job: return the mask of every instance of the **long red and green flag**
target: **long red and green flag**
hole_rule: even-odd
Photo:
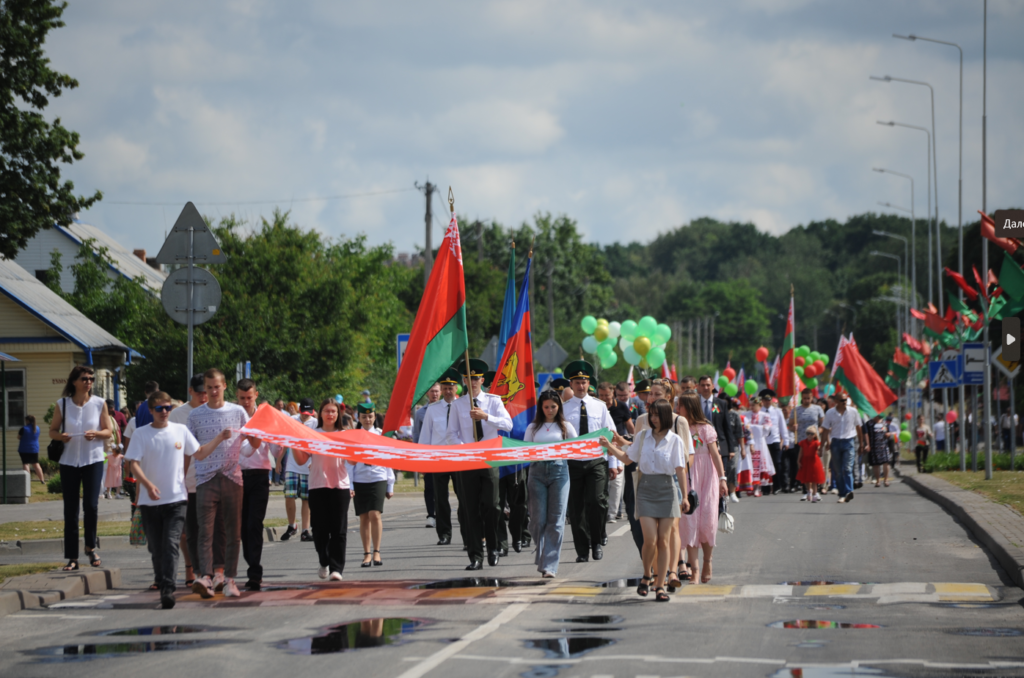
[[[383,466],[402,471],[430,473],[435,472],[451,472],[508,466],[536,461],[567,460],[590,460],[603,455],[600,438],[613,436],[609,429],[601,429],[577,438],[545,444],[529,443],[505,437],[460,445],[421,445],[394,439],[363,430],[351,430],[329,433],[319,432],[264,403],[241,430],[242,434],[256,437],[265,442],[313,454],[339,458],[352,462]]]
[[[781,358],[779,373],[776,383],[775,390],[778,397],[790,397],[797,394],[796,387],[794,325],[794,300],[792,294],[782,349],[780,352]]]
[[[835,362],[835,377],[847,391],[854,406],[862,414],[872,417],[883,411],[897,399],[896,395],[862,356],[855,342],[846,341],[837,352]]]
[[[454,362],[462,357],[468,346],[465,303],[466,299],[462,253],[457,219],[453,211],[450,223],[441,244],[412,327],[408,345],[395,381],[384,424],[384,434],[391,433],[408,424],[412,407]]]

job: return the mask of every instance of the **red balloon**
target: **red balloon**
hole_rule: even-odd
[[[816,377],[818,373],[816,366],[812,363],[804,366],[804,373],[805,377],[810,378]]]
[[[812,364],[814,364],[816,373],[820,374],[824,373],[825,369],[825,363],[821,360],[817,360]]]
[[[795,365],[797,366],[801,366],[801,367],[805,366],[805,360],[803,357],[797,356],[795,359]]]
[[[768,359],[769,353],[769,349],[763,346],[758,348],[755,354],[756,360],[759,362],[764,362]]]
[[[948,411],[945,416],[947,423],[952,424],[957,420],[958,416],[957,412],[953,411]]]
[[[724,370],[722,374],[727,377],[729,381],[733,381],[736,377],[736,373],[734,369],[729,367]]]
[[[909,412],[908,411],[905,415],[905,419],[909,421],[910,420],[912,419],[912,414]]]

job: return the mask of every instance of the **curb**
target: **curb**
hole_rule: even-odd
[[[37,555],[64,554],[64,539],[41,539],[39,540],[20,540],[13,543],[0,546],[7,553],[22,555]],[[132,546],[128,536],[107,536],[105,537],[97,537],[97,548],[108,550],[118,550],[132,548],[145,548]],[[84,540],[79,538],[79,551],[84,553]]]
[[[120,568],[99,568],[91,571],[80,571],[72,573],[50,573],[13,577],[0,585],[0,617],[27,609],[39,608],[66,600],[113,589],[119,587],[121,582]]]
[[[899,471],[899,477],[921,495],[945,508],[964,524],[981,543],[992,553],[1017,587],[1024,588],[1024,543],[1018,545],[1007,536],[1007,531],[1016,531],[1024,535],[1024,518],[1009,508],[991,501],[981,495],[958,487],[942,479],[929,475],[921,475]]]

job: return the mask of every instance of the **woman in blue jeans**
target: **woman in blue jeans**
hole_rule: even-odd
[[[536,546],[535,565],[544,578],[554,578],[557,573],[564,531],[569,492],[569,473],[566,459],[549,461],[532,462],[529,466],[528,490],[530,519],[529,530]],[[538,402],[539,415],[525,433],[524,441],[541,443],[556,442],[577,437],[577,433],[573,425],[564,419],[561,398],[557,391],[549,390],[541,393]]]

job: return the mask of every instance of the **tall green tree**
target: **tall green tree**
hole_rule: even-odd
[[[43,45],[49,32],[66,24],[60,19],[67,3],[47,0],[1,0],[0,5],[0,224],[0,255],[12,259],[38,231],[55,223],[69,224],[74,213],[86,209],[103,196],[99,190],[90,197],[75,196],[73,182],[61,180],[59,164],[70,164],[85,157],[78,149],[79,134],[63,127],[59,118],[48,122],[43,113],[50,99],[78,86],[78,80],[50,69],[50,61],[44,54]]]

